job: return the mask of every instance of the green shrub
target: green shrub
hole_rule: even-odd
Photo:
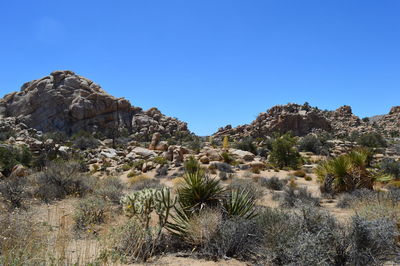
[[[158,156],[154,158],[153,161],[153,162],[157,164],[164,165],[168,164],[168,160],[164,157],[160,156]]]
[[[303,170],[298,170],[294,172],[293,175],[297,177],[305,177],[306,176],[306,172]]]
[[[93,149],[97,148],[100,144],[100,141],[93,136],[93,135],[88,132],[82,131],[81,131],[76,134],[72,136],[73,146],[78,149],[82,150]]]
[[[15,166],[18,164],[21,164],[25,166],[30,166],[31,160],[32,160],[32,156],[30,151],[27,146],[18,147],[14,146],[7,146],[4,145],[0,146],[0,170],[3,174],[7,176],[10,175],[13,168]]]
[[[235,161],[232,155],[227,152],[223,152],[222,154],[221,152],[221,155],[223,159],[224,162],[228,164],[233,164]]]
[[[277,138],[272,144],[272,150],[269,159],[273,164],[282,169],[284,167],[290,167],[296,169],[301,162],[301,157],[295,148],[296,143],[296,139],[288,134],[286,134]]]
[[[392,176],[396,179],[400,179],[400,162],[395,161],[394,159],[388,158],[384,158],[382,162],[380,167],[383,172]]]
[[[81,230],[86,229],[91,226],[103,223],[105,219],[105,214],[107,206],[105,201],[103,199],[96,197],[90,197],[85,199],[80,200],[76,207],[76,210],[73,217],[75,222],[75,228]]]
[[[202,169],[200,164],[192,155],[191,158],[190,156],[186,162],[185,160],[184,167],[185,171],[190,174],[193,174],[203,170]]]
[[[383,136],[377,133],[368,133],[361,135],[356,138],[356,142],[360,145],[366,147],[372,148],[376,148],[387,147],[387,143]]]

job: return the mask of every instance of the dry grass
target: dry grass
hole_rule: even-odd
[[[222,221],[222,215],[220,211],[212,209],[206,209],[200,213],[193,216],[190,220],[188,224],[188,234],[186,237],[186,241],[192,245],[197,246],[201,246],[208,243],[213,237],[217,231]]]

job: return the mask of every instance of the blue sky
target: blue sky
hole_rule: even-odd
[[[362,117],[388,112],[391,106],[400,104],[400,1],[394,0],[309,0],[186,0],[66,1],[0,1],[0,94],[18,90],[24,82],[42,77],[57,69],[70,69],[97,82],[110,94],[130,100],[132,104],[146,109],[155,106],[166,114],[188,122],[191,130],[200,135],[212,134],[219,127],[228,124],[236,125],[251,122],[258,114],[274,105],[292,102],[303,103],[307,100],[312,105],[324,109],[335,109],[343,104],[352,105],[354,113]]]

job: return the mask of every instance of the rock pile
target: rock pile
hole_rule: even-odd
[[[125,98],[116,98],[106,93],[99,85],[88,79],[78,75],[71,71],[56,71],[43,78],[25,83],[22,87],[20,92],[14,92],[6,95],[0,102],[0,117],[14,117],[27,126],[43,132],[59,131],[71,134],[82,130],[89,131],[99,131],[105,133],[125,129],[136,136],[145,138],[157,132],[163,135],[171,136],[176,132],[190,133],[185,122],[163,115],[156,107],[144,112],[141,108],[132,106]]]

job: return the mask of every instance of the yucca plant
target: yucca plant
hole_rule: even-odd
[[[211,178],[201,170],[199,170],[193,173],[187,172],[184,177],[184,181],[177,190],[179,201],[180,206],[186,211],[192,212],[192,213],[200,210],[207,206],[210,207],[217,205],[220,201],[225,190],[220,184],[218,180]]]
[[[358,188],[365,188],[372,189],[374,179],[373,176],[367,168],[370,162],[371,155],[368,150],[362,149],[358,149],[346,154],[326,161],[322,163],[316,168],[315,172],[322,185],[321,189],[325,192],[336,192],[351,191]]]
[[[246,219],[251,219],[257,216],[255,206],[255,198],[251,195],[249,190],[241,189],[235,189],[231,190],[227,198],[223,202],[223,207],[229,217],[240,217]]]

